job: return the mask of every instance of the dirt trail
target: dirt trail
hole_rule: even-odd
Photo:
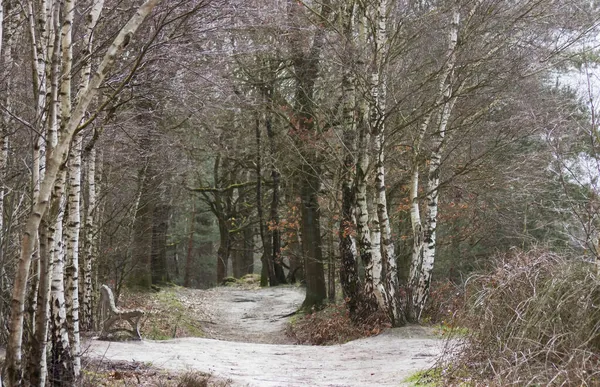
[[[202,313],[207,316],[205,328],[210,338],[185,338],[163,341],[123,342],[107,342],[94,340],[89,343],[88,355],[97,358],[104,357],[110,360],[150,362],[155,366],[173,370],[194,370],[212,373],[216,376],[231,379],[234,386],[281,387],[294,386],[399,386],[404,379],[415,371],[430,367],[442,349],[443,343],[431,335],[427,329],[416,326],[390,330],[378,336],[354,341],[347,344],[323,347],[288,345],[283,331],[287,320],[285,316],[296,310],[304,298],[303,289],[291,287],[279,287],[254,290],[234,288],[219,288],[206,291],[194,290],[181,290],[181,295],[189,304],[202,305]]]

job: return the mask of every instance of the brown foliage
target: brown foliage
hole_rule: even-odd
[[[450,280],[446,279],[444,280],[436,281],[432,283],[430,292],[427,304],[423,312],[424,321],[431,323],[449,325],[453,323],[458,312],[464,309],[465,304],[464,289],[462,285],[458,285]]]
[[[297,344],[322,345],[330,345],[343,343],[360,338],[376,335],[382,332],[384,329],[389,327],[386,317],[382,314],[372,315],[366,321],[359,323],[353,323],[345,305],[330,305],[322,310],[313,312],[300,317],[289,325],[287,331],[287,335],[293,339]]]

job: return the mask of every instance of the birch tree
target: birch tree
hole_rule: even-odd
[[[5,365],[5,371],[4,382],[11,386],[17,386],[22,384],[22,373],[21,366],[24,304],[26,292],[27,278],[33,252],[35,248],[35,236],[39,227],[41,218],[47,209],[52,189],[62,164],[66,159],[72,140],[89,105],[97,93],[99,87],[112,67],[118,56],[129,43],[132,36],[146,17],[157,4],[159,0],[148,0],[141,6],[114,39],[88,85],[81,93],[71,112],[69,122],[63,123],[64,130],[55,148],[49,156],[43,180],[40,185],[39,196],[35,202],[24,229],[20,257],[14,283],[11,305],[10,332]]]
[[[407,310],[408,320],[413,321],[419,321],[429,293],[429,289],[435,254],[436,234],[439,180],[439,171],[442,147],[449,116],[454,103],[451,97],[451,75],[454,69],[456,58],[455,53],[458,37],[458,31],[460,14],[458,7],[454,6],[449,24],[447,39],[447,47],[443,66],[438,75],[438,88],[433,107],[423,118],[420,124],[413,148],[413,156],[410,197],[411,201],[411,220],[413,231],[413,249],[409,277],[409,296]],[[440,111],[438,126],[435,130],[433,142],[433,151],[430,157],[427,187],[432,191],[427,193],[428,205],[425,225],[422,223],[419,202],[419,167],[423,142],[432,117],[435,111]]]
[[[375,171],[376,202],[377,220],[376,225],[380,230],[382,261],[381,287],[383,296],[384,306],[393,325],[398,326],[404,325],[405,321],[403,303],[397,293],[399,289],[397,266],[397,259],[391,232],[391,227],[388,212],[385,178],[386,173],[385,166],[385,130],[387,94],[387,67],[389,41],[388,30],[388,15],[390,11],[388,0],[380,0],[376,9],[376,26],[373,66],[371,79],[372,97],[372,102],[370,118],[372,127],[375,133],[374,140],[374,147],[376,156]]]
[[[356,228],[355,213],[355,178],[357,123],[355,118],[356,108],[356,86],[354,58],[356,48],[354,42],[356,10],[357,6],[354,1],[346,2],[341,10],[344,47],[343,56],[347,61],[342,79],[342,93],[343,103],[342,120],[343,130],[342,134],[343,158],[343,165],[341,182],[342,188],[340,228],[339,230],[341,263],[340,268],[340,280],[351,318],[357,319],[361,314],[363,299],[362,286],[358,271],[358,252],[355,237]]]

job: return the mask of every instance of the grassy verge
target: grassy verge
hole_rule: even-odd
[[[182,303],[178,294],[179,287],[174,286],[163,288],[158,292],[125,291],[121,296],[120,305],[126,308],[139,308],[148,312],[143,321],[141,332],[144,338],[155,340],[163,340],[181,337],[204,337],[203,330],[192,310]]]

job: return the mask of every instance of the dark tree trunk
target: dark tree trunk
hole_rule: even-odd
[[[245,273],[243,269],[245,256],[244,253],[244,246],[243,233],[241,238],[236,238],[232,243],[233,246],[235,246],[231,255],[232,263],[232,276],[235,278],[239,278],[244,277]]]
[[[275,286],[279,284],[278,280],[275,274],[274,262],[271,258],[270,252],[272,247],[265,228],[262,200],[262,174],[261,139],[260,120],[257,115],[255,122],[255,130],[257,149],[256,172],[257,186],[256,184],[257,206],[257,212],[259,223],[259,229],[263,250],[262,256],[263,270],[264,274],[266,265],[266,272],[270,286]],[[263,282],[261,278],[261,286]]]
[[[254,229],[250,226],[245,229],[243,234],[244,238],[243,244],[244,252],[243,256],[244,256],[242,271],[245,274],[254,274]]]
[[[151,272],[152,284],[164,284],[169,282],[169,275],[167,266],[167,236],[169,213],[169,206],[163,203],[162,203],[155,206],[153,217],[151,264]]]
[[[271,173],[273,188],[270,212],[270,228],[272,244],[272,253],[271,258],[275,276],[277,283],[282,284],[287,283],[282,263],[281,248],[281,240],[279,218],[279,205],[280,179],[281,175],[272,161],[271,166]],[[270,117],[267,113],[266,122],[266,127],[270,145],[271,160],[275,159],[276,146],[275,141],[275,135],[272,126],[272,122]]]
[[[229,231],[224,221],[219,221],[220,244],[217,253],[217,283],[221,284],[227,275],[227,268],[229,256],[230,246],[230,242]]]
[[[184,287],[191,287],[191,279],[193,264],[194,239],[196,219],[196,204],[194,199],[193,204],[192,214],[190,215],[188,244],[187,249],[185,270],[184,279]]]
[[[333,231],[334,227],[333,220],[331,218],[327,233],[328,237],[328,300],[333,303],[335,300],[336,295],[335,282],[335,273],[336,269],[335,260],[335,253]]]
[[[314,173],[313,168],[307,165],[305,168],[310,168],[311,171],[304,171],[307,177],[303,182],[301,198],[302,218],[302,249],[304,254],[306,282],[306,297],[302,305],[303,309],[308,310],[314,307],[320,307],[327,296],[326,289],[322,251],[321,231],[320,222],[320,209],[318,201],[318,195],[319,177]]]
[[[316,126],[315,111],[315,84],[319,75],[321,54],[325,37],[325,26],[318,26],[313,37],[312,43],[306,53],[304,49],[305,45],[304,38],[297,34],[293,34],[290,39],[293,65],[296,83],[295,96],[295,114],[291,123],[294,130],[298,137],[297,145],[301,152],[304,160],[301,167],[301,184],[302,249],[304,256],[304,263],[307,289],[303,309],[310,309],[321,306],[327,295],[323,260],[318,196],[321,174],[321,169],[318,151],[316,145],[320,136],[320,128]],[[323,20],[328,20],[332,8],[329,0],[321,2],[320,13]],[[291,21],[297,20],[301,8],[290,1],[289,16]]]

